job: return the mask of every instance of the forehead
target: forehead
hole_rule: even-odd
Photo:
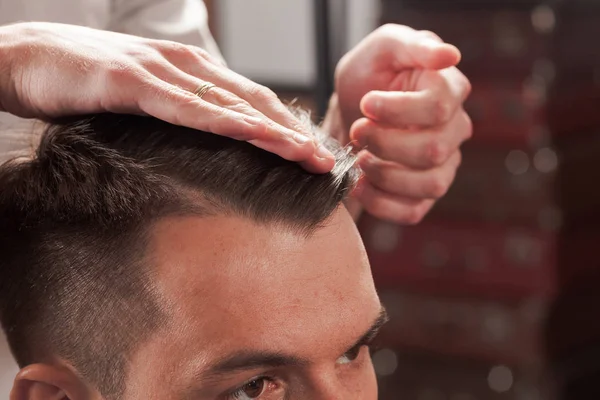
[[[308,238],[282,226],[257,224],[241,218],[229,217],[200,218],[194,217],[181,217],[163,220],[156,227],[150,244],[151,262],[154,267],[156,288],[172,319],[168,354],[194,358],[190,362],[202,362],[232,350],[242,348],[302,353],[309,358],[316,342],[337,351],[350,344],[348,340],[357,339],[378,314],[379,306],[365,252],[353,222],[345,210],[340,208],[326,224]]]

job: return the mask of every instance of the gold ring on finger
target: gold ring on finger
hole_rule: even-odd
[[[200,98],[201,98],[211,89],[217,86],[213,84],[208,82],[206,82],[202,84],[194,91],[194,94]]]

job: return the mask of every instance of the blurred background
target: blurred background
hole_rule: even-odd
[[[464,55],[459,68],[471,79],[474,89],[466,108],[474,122],[474,138],[463,148],[463,163],[453,187],[421,225],[406,228],[366,217],[358,223],[369,253],[379,291],[392,319],[372,355],[380,381],[380,399],[443,400],[527,400],[600,399],[600,275],[596,252],[600,245],[600,54],[600,0],[346,0],[251,0],[221,0],[209,2],[214,32],[231,68],[275,89],[286,100],[299,99],[299,103],[312,110],[318,123],[331,90],[331,75],[340,56],[380,24],[391,22],[436,32],[446,41],[458,46]]]
[[[597,257],[600,241],[600,43],[600,0],[206,0],[213,32],[231,68],[276,90],[283,99],[297,102],[312,111],[316,122],[321,119],[332,88],[333,69],[340,57],[378,25],[391,22],[434,31],[446,41],[458,46],[464,55],[459,68],[471,79],[474,90],[466,106],[474,123],[474,138],[463,148],[463,163],[452,189],[421,224],[408,228],[365,217],[359,222],[381,297],[392,318],[373,352],[382,400],[531,400],[600,399],[600,267]],[[6,393],[15,373],[0,374],[0,392]],[[10,355],[0,352],[0,365],[8,362]]]

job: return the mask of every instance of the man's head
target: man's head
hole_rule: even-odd
[[[366,255],[351,218],[340,204],[357,179],[350,155],[330,141],[326,145],[337,153],[337,166],[331,174],[311,175],[292,163],[243,142],[177,127],[147,117],[100,115],[57,123],[47,130],[34,157],[12,161],[0,170],[0,318],[16,359],[23,368],[15,384],[12,400],[81,399],[220,399],[375,399],[377,387],[365,345],[384,318],[373,284]]]

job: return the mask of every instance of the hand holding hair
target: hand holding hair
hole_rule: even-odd
[[[444,42],[432,32],[415,30],[405,26],[389,24],[377,29],[360,43],[341,60],[336,70],[336,94],[330,104],[329,113],[323,125],[344,143],[351,141],[361,149],[357,160],[365,175],[354,194],[354,208],[363,208],[374,216],[399,223],[416,224],[422,219],[438,199],[444,195],[453,181],[461,160],[460,145],[472,135],[471,122],[462,105],[471,91],[469,80],[455,67],[461,56],[457,48]]]
[[[168,122],[249,142],[286,159],[299,162],[311,172],[323,173],[330,171],[334,163],[334,156],[323,147],[318,145],[312,136],[281,102],[272,91],[228,69],[223,62],[199,48],[168,41],[155,40],[76,26],[52,23],[21,23],[0,27],[0,110],[28,118],[51,119],[66,115],[108,112],[150,115]]]

